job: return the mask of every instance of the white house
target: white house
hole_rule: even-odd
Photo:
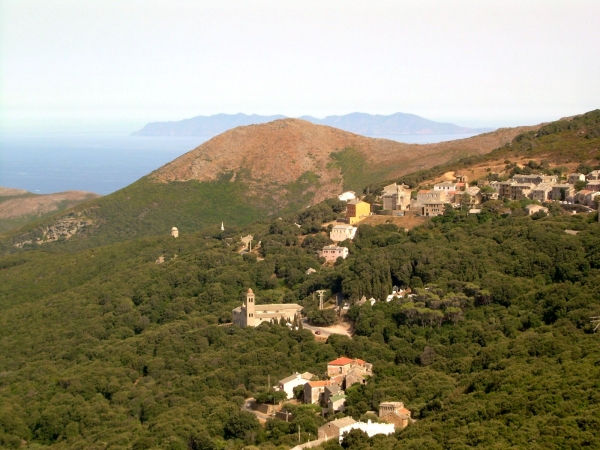
[[[357,231],[357,227],[352,227],[354,226],[343,224],[345,225],[334,225],[330,233],[330,238],[332,241],[339,242],[343,241],[347,239],[353,239]]]
[[[303,386],[312,379],[314,375],[308,372],[303,373],[301,374],[296,372],[296,373],[279,381],[278,386],[278,390],[286,392],[288,400],[294,397],[293,389],[298,386]]]
[[[434,191],[443,191],[450,192],[457,191],[457,183],[455,182],[441,182],[443,183],[438,183],[434,185]]]
[[[363,431],[370,437],[379,434],[383,434],[387,435],[394,434],[395,430],[394,424],[390,423],[375,423],[370,420],[369,419],[367,423],[363,422],[357,422],[346,425],[339,429],[339,443],[343,442],[344,434],[354,429],[359,429]]]
[[[354,200],[356,197],[356,193],[353,191],[346,191],[341,194],[338,197],[339,200],[342,201]]]

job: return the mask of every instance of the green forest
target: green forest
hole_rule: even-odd
[[[0,445],[4,448],[105,449],[285,449],[313,438],[324,421],[310,405],[293,407],[294,421],[271,420],[262,428],[252,414],[239,410],[246,398],[266,393],[268,380],[278,380],[298,370],[325,376],[327,361],[343,355],[374,363],[374,377],[366,384],[348,389],[347,414],[359,419],[385,401],[404,401],[417,421],[394,435],[369,438],[356,431],[343,442],[343,448],[403,449],[516,448],[548,449],[600,447],[600,333],[594,334],[590,316],[600,316],[600,229],[596,214],[541,217],[500,215],[491,207],[478,216],[452,211],[408,232],[391,224],[375,226],[361,225],[353,242],[346,241],[351,256],[331,266],[321,266],[315,250],[329,241],[322,224],[335,218],[344,206],[331,200],[297,214],[222,231],[182,233],[179,238],[147,237],[90,249],[59,251],[59,247],[20,252],[0,258]],[[309,313],[317,308],[312,294],[318,288],[341,294],[352,303],[364,296],[384,299],[394,285],[413,288],[414,297],[349,308],[348,315],[357,325],[353,339],[334,334],[324,343],[317,343],[310,331],[266,323],[255,329],[225,326],[248,286],[256,291],[257,303],[298,302]],[[240,254],[239,237],[250,232],[261,245],[257,254]],[[342,448],[331,441],[324,448]],[[310,266],[318,272],[305,275]]]

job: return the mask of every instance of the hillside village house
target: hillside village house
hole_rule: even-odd
[[[357,197],[356,196],[354,191],[346,191],[344,192],[338,196],[338,199],[341,201],[346,201],[353,200]]]
[[[557,201],[565,201],[569,197],[573,197],[576,191],[568,184],[556,184],[552,186],[551,199]]]
[[[304,404],[318,404],[322,403],[324,397],[325,387],[330,386],[333,382],[330,380],[324,380],[320,381],[313,381],[307,382],[304,386]]]
[[[584,174],[578,173],[573,173],[568,175],[568,183],[572,185],[578,182],[579,181],[586,181],[586,178]]]
[[[296,373],[279,381],[278,386],[278,390],[286,392],[288,399],[293,399],[294,395],[293,389],[298,386],[303,386],[315,376],[308,372],[302,374]]]
[[[376,423],[369,420],[366,422],[356,422],[352,424],[344,426],[339,429],[340,434],[338,438],[340,443],[343,442],[344,434],[354,429],[358,429],[364,431],[370,438],[378,434],[383,434],[387,435],[394,434],[395,430],[394,424],[388,423]]]
[[[586,190],[595,191],[600,191],[600,180],[594,180],[592,181],[588,181],[586,185]]]
[[[353,239],[356,233],[357,228],[350,225],[334,225],[330,233],[330,239],[335,242],[339,242],[343,241],[347,239]]]
[[[255,305],[255,295],[251,289],[248,289],[245,299],[242,306],[232,310],[233,323],[242,327],[256,327],[265,322],[278,322],[283,319],[290,323],[295,317],[300,315],[301,310],[304,309],[300,305],[292,303],[288,304],[271,304]]]
[[[371,212],[371,205],[363,201],[356,199],[347,202],[346,218],[349,225],[351,225],[360,221],[369,216]]]
[[[381,195],[383,207],[384,210],[389,210],[396,211],[394,210],[405,211],[410,209],[411,195],[411,191],[407,185],[394,183],[384,187]]]
[[[329,414],[333,414],[345,411],[346,394],[340,393],[330,397],[327,403],[327,408],[326,412]]]
[[[324,439],[339,438],[341,429],[357,422],[351,417],[346,417],[329,422],[322,426],[318,430],[318,439]]]
[[[345,357],[340,357],[335,360],[328,363],[327,366],[327,375],[331,377],[338,375],[347,375],[352,372],[356,372],[367,375],[372,375],[372,364],[366,362],[360,359],[352,359]]]
[[[528,215],[530,215],[534,214],[538,212],[543,212],[547,214],[548,212],[548,208],[544,207],[543,206],[534,204],[530,204],[525,207],[525,209]]]
[[[589,181],[596,180],[600,180],[600,170],[594,170],[586,175],[586,180]]]
[[[443,183],[438,183],[434,185],[434,190],[437,191],[439,190],[448,192],[454,192],[458,190],[456,182],[441,182]]]
[[[381,402],[379,409],[379,418],[386,422],[394,424],[395,429],[404,429],[411,421],[411,411],[406,408],[405,407],[403,402]]]
[[[450,201],[448,192],[444,190],[421,190],[417,192],[417,198],[411,200],[411,204],[410,209],[417,212],[418,214],[425,215],[424,209],[425,205],[437,205],[442,204],[444,205]],[[431,208],[427,211],[431,214]]]
[[[341,247],[333,245],[324,246],[322,250],[319,254],[320,257],[324,257],[326,260],[326,262],[335,262],[339,256],[344,259],[348,256],[348,248],[344,247]]]

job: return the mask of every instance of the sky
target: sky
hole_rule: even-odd
[[[596,0],[459,0],[317,0],[221,0],[217,1],[185,0],[0,0],[0,129],[25,131],[102,129],[136,130],[149,121],[175,120],[219,113],[242,113],[326,116],[360,111],[374,114],[409,113],[466,126],[511,126],[537,123],[600,108],[600,2]]]

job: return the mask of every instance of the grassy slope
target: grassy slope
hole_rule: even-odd
[[[0,217],[0,233],[4,233],[30,223],[45,219],[55,215],[86,201],[88,199],[83,199],[79,200],[64,200],[54,203],[52,211],[40,213],[36,210],[22,214],[17,217]],[[0,204],[10,201],[12,202],[24,199],[31,199],[35,200],[41,197],[46,197],[27,192],[27,193],[19,195],[14,195],[0,196]],[[48,197],[52,197],[51,193]]]
[[[264,216],[268,211],[266,205],[258,205],[250,202],[245,196],[245,184],[237,182],[229,182],[226,178],[210,183],[188,182],[154,183],[144,178],[133,184],[108,196],[82,204],[72,210],[71,216],[77,213],[79,217],[92,220],[93,225],[84,232],[67,241],[44,245],[58,246],[68,249],[84,248],[118,242],[145,236],[160,235],[169,235],[171,227],[176,226],[182,234],[204,229],[213,232],[217,231],[223,221],[226,227],[247,224]],[[4,241],[5,250],[10,251],[13,242],[24,241],[40,235],[40,231],[53,221],[41,220],[35,223],[27,225]]]

